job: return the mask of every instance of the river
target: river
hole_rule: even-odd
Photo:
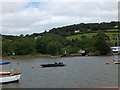
[[[20,68],[22,72],[21,74],[21,78],[19,83],[15,83],[3,84],[3,88],[92,88],[111,87],[117,87],[118,85],[118,65],[114,64],[112,59],[115,58],[112,56],[85,56],[81,57],[75,57],[57,58],[40,58],[22,59],[23,60],[18,59],[17,61],[17,59],[11,60],[13,59],[7,60],[3,60],[12,62],[12,67],[16,67]],[[60,61],[66,64],[66,66],[62,67],[40,68],[42,67],[39,65],[46,63],[54,63],[55,61],[60,62]],[[105,64],[106,60],[110,60],[110,64],[108,65]],[[34,68],[31,67],[34,66]]]

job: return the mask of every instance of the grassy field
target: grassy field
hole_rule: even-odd
[[[78,39],[82,38],[80,37],[83,36],[83,35],[87,37],[87,38],[91,38],[97,34],[95,33],[85,33],[87,34],[82,34],[74,35],[67,37],[65,37],[69,40],[76,39],[76,38]]]
[[[84,33],[86,34],[81,34],[73,35],[65,38],[69,39],[67,40],[77,39],[75,38],[79,39],[82,37],[80,36],[84,36],[83,35],[87,37],[87,38],[91,38],[97,34],[98,33]],[[110,30],[106,30],[105,34],[109,36],[111,40],[111,41],[115,41],[115,40],[117,36],[117,31],[116,33],[117,29],[112,29]]]

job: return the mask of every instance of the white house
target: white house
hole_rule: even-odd
[[[114,25],[114,28],[118,28],[117,24],[115,27]]]
[[[34,38],[36,39],[40,37],[42,36],[38,36],[36,37]]]
[[[78,33],[80,32],[80,30],[76,30],[73,32]]]

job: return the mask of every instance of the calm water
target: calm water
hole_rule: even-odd
[[[6,61],[10,61],[13,63],[13,67],[18,67],[22,70],[21,79],[19,83],[4,84],[3,87],[6,88],[90,88],[109,87],[117,87],[118,85],[118,65],[115,65],[112,60],[113,58],[112,56],[108,57],[109,56],[103,57],[93,57],[89,56],[87,57],[79,57],[61,58],[48,58],[32,59],[14,60],[4,60]],[[56,61],[61,61],[65,63],[67,65],[64,67],[58,67],[46,68],[42,68],[41,69],[40,64],[47,63],[53,63]],[[110,61],[110,64],[108,65],[105,64],[106,59]],[[33,66],[34,66],[34,68],[30,68]]]

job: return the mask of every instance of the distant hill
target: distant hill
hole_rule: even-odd
[[[82,49],[85,50],[87,54],[92,53],[94,54],[92,55],[106,55],[111,54],[110,49],[111,46],[115,46],[116,44],[116,35],[118,31],[117,29],[118,27],[118,22],[113,21],[111,22],[93,23],[86,23],[88,24],[83,23],[66,26],[50,29],[52,30],[46,31],[42,33],[34,33],[30,35],[28,34],[24,35],[22,34],[18,36],[8,35],[2,35],[2,48],[0,45],[0,47],[2,51],[2,55],[7,56],[9,56],[13,54],[14,51],[17,55],[26,55],[40,54],[60,55],[65,53],[63,52],[67,51],[68,54],[75,54],[80,52],[78,51]]]
[[[34,33],[30,35],[28,35],[28,34],[24,36],[28,37],[35,37],[44,35],[46,33],[51,33],[56,34],[60,36],[67,37],[73,35],[75,35],[79,37],[79,34],[82,34],[80,35],[87,33],[93,33],[89,35],[87,34],[85,34],[89,37],[90,35],[90,37],[99,30],[106,31],[106,30],[117,29],[118,27],[118,21],[110,21],[112,22],[108,22],[94,23],[83,23],[77,24],[66,26],[54,28],[48,31],[49,32],[46,31],[42,33]],[[14,39],[18,38],[18,36],[6,35],[2,35],[2,37],[6,39],[10,39],[14,40]],[[23,36],[22,34],[19,36]]]
[[[117,29],[118,27],[118,22],[116,21],[110,21],[112,22],[108,22],[96,23],[85,23],[87,24],[84,23],[76,24],[62,27],[54,28],[49,31],[51,33],[58,34],[56,35],[64,36],[64,37],[78,34],[89,33],[93,33],[94,31],[94,33],[98,31],[99,30],[105,31],[106,30],[113,29]]]

